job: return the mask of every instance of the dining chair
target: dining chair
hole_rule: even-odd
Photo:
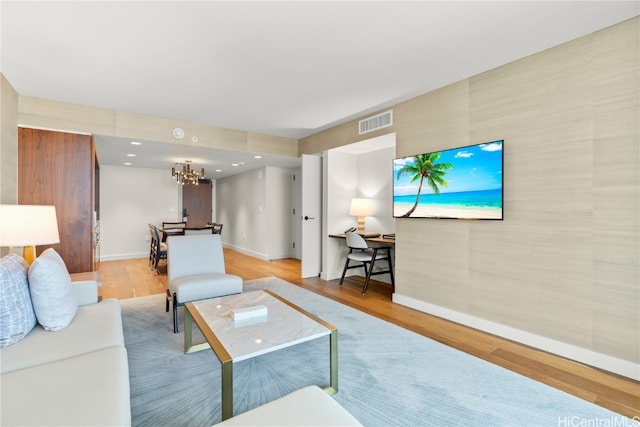
[[[355,232],[349,232],[345,234],[347,246],[349,249],[340,282],[340,286],[342,285],[346,272],[350,269],[363,267],[365,274],[365,281],[362,292],[363,296],[366,292],[371,275],[389,274],[390,276],[392,287],[395,291],[395,284],[393,270],[391,251],[392,247],[388,245],[376,243],[369,244],[364,238]],[[374,269],[376,261],[387,261],[387,269]],[[350,265],[351,261],[357,264]]]
[[[155,226],[149,223],[150,235],[151,233],[150,254],[150,261],[151,269],[157,273],[158,273],[158,267],[160,260],[167,260],[167,244],[161,241],[159,229]]]
[[[162,223],[162,228],[165,229],[171,229],[182,228],[186,227],[186,221],[178,221],[174,222],[164,221]]]
[[[155,252],[154,244],[155,236],[154,227],[152,224],[148,224],[148,227],[150,235],[150,246],[149,261],[149,265],[152,269],[154,268]]]
[[[168,235],[177,235],[184,234],[186,230],[184,230],[187,225],[187,221],[162,221],[162,229],[160,230],[162,235],[162,242],[166,242]]]

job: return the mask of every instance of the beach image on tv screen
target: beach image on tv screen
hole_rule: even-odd
[[[394,159],[393,168],[393,216],[399,218],[503,219],[503,140]]]

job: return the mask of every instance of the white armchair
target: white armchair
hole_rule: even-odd
[[[200,235],[170,236],[167,240],[167,272],[169,289],[167,291],[166,311],[169,312],[169,301],[173,300],[173,313],[174,333],[178,333],[177,307],[183,305],[187,302],[233,294],[241,293],[243,284],[242,278],[226,273],[221,240],[220,235],[208,234]]]

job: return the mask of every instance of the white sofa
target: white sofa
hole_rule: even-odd
[[[120,304],[114,298],[97,303],[97,282],[80,282],[72,285],[78,305],[77,312],[68,326],[56,331],[48,331],[38,324],[20,341],[0,349],[0,426],[49,426],[53,425],[112,426],[131,425],[131,417],[128,361],[124,341]]]
[[[298,427],[311,426],[363,426],[352,415],[323,390],[316,386],[308,386],[285,396],[243,413],[215,425],[224,427],[237,426],[294,426]]]

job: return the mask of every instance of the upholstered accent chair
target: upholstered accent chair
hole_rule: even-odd
[[[169,312],[169,302],[173,301],[173,316],[174,332],[178,333],[177,307],[183,305],[187,302],[241,293],[243,284],[242,278],[226,273],[222,243],[219,235],[209,233],[205,235],[170,236],[167,240],[167,272],[169,289],[167,291],[166,311]]]

